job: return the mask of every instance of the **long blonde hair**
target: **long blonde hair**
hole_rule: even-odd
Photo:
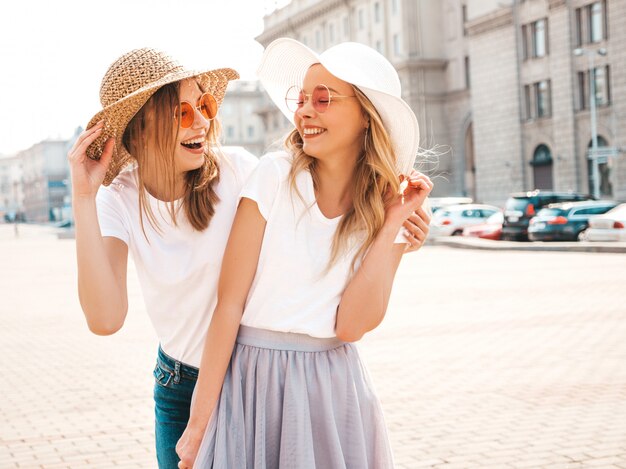
[[[123,135],[123,142],[129,152],[138,162],[137,181],[139,192],[139,204],[140,222],[145,235],[143,220],[144,211],[150,223],[157,231],[161,231],[156,217],[147,199],[145,183],[146,175],[151,171],[160,176],[159,188],[169,194],[174,194],[176,185],[174,156],[178,137],[178,127],[174,134],[171,127],[175,121],[175,110],[179,103],[179,82],[165,85],[155,92],[129,123]],[[204,162],[202,166],[185,174],[185,189],[182,206],[189,221],[195,230],[202,231],[207,228],[215,212],[215,206],[219,201],[215,188],[220,176],[218,139],[220,132],[219,122],[214,118],[207,135],[207,151],[204,155]],[[166,206],[174,226],[178,226],[175,201],[169,201]],[[154,153],[149,153],[146,144],[147,139],[152,139],[155,145]]]
[[[364,256],[383,226],[385,215],[385,197],[389,192],[397,193],[399,186],[399,179],[396,172],[396,157],[389,135],[384,126],[380,116],[371,102],[357,87],[352,86],[365,118],[370,122],[365,134],[363,148],[355,167],[351,186],[353,206],[343,215],[333,238],[329,268],[348,250],[350,238],[358,233],[364,233],[364,239],[352,261],[351,267],[354,271],[356,262]],[[285,142],[287,148],[294,157],[289,176],[290,188],[299,194],[296,185],[296,175],[304,170],[308,170],[312,176],[314,187],[318,187],[318,176],[316,170],[317,160],[304,152],[302,138],[298,130],[294,129],[288,136]]]

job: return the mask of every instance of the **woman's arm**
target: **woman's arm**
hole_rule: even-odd
[[[339,339],[350,342],[358,340],[367,332],[378,326],[383,319],[386,311],[394,278],[405,248],[405,244],[393,244],[401,226],[422,204],[432,189],[432,183],[428,177],[420,174],[411,179],[410,188],[403,203],[399,195],[388,205],[384,224],[364,258],[362,263],[346,287],[337,311],[336,334]]]
[[[128,307],[126,283],[128,248],[124,241],[111,237],[102,238],[98,220],[95,198],[112,157],[114,142],[112,138],[106,143],[100,160],[96,161],[89,159],[86,155],[86,148],[101,134],[102,122],[81,133],[68,155],[71,170],[72,188],[72,202],[74,215],[78,273],[78,287],[79,299],[90,330],[99,335],[113,334],[123,326]]]
[[[181,459],[181,467],[192,467],[211,415],[218,400],[227,368],[230,360],[248,293],[255,275],[262,243],[266,222],[260,213],[256,203],[249,198],[242,198],[235,217],[224,255],[218,288],[218,299],[205,342],[201,363],[199,377],[195,388],[189,421],[183,434],[176,447],[177,453]]]

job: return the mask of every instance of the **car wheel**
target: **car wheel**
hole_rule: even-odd
[[[461,236],[462,234],[462,230],[455,230],[452,234],[452,236]]]
[[[588,241],[587,230],[582,230],[584,231],[579,232],[577,236],[578,241]]]

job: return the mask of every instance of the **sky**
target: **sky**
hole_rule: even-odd
[[[262,0],[110,0],[96,1],[58,0],[16,0],[0,3],[0,155],[9,155],[45,139],[70,138],[78,126],[84,127],[91,117],[101,109],[99,98],[100,83],[110,64],[123,54],[135,48],[152,47],[165,51],[187,67],[195,69],[203,68],[232,67],[239,71],[243,79],[255,79],[255,71],[263,49],[254,39],[263,31],[263,16],[281,2]]]

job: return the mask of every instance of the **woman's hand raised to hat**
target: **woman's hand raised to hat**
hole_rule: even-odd
[[[87,148],[99,137],[102,132],[104,125],[102,121],[81,133],[68,154],[69,165],[70,164],[73,198],[89,198],[94,197],[103,181],[110,162],[112,157],[115,142],[112,138],[106,141],[101,156],[99,160],[93,160],[88,157],[86,153]]]
[[[419,249],[425,240],[428,233],[428,226],[430,222],[430,216],[423,207],[424,202],[432,190],[433,184],[431,180],[425,175],[416,171],[412,171],[410,175],[404,180],[401,189],[404,188],[403,194],[392,193],[388,194],[387,203],[385,214],[385,224],[399,230],[402,225],[407,230],[409,235],[407,238],[409,245],[406,251],[413,251]]]

